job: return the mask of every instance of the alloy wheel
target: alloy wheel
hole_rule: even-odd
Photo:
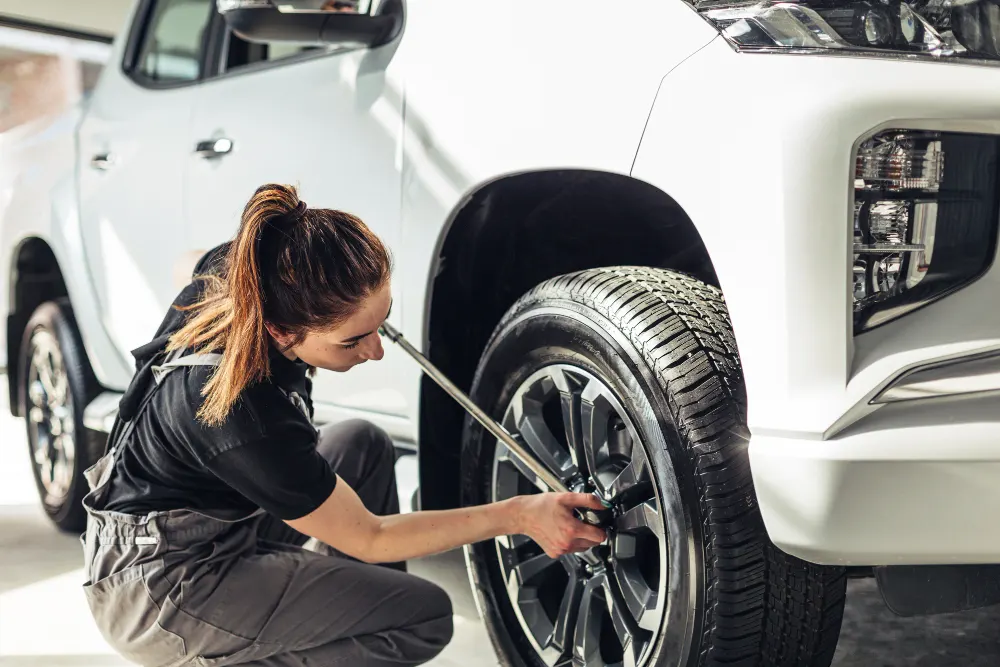
[[[27,377],[27,424],[33,462],[45,493],[44,502],[48,505],[57,505],[68,495],[73,480],[76,452],[74,408],[68,377],[58,342],[52,333],[44,329],[39,329],[31,336],[31,351]]]
[[[538,459],[575,491],[594,492],[612,506],[607,542],[585,552],[550,559],[535,542],[522,535],[497,537],[495,543],[499,566],[517,622],[542,663],[551,667],[559,665],[639,667],[647,662],[662,625],[666,604],[669,556],[661,502],[644,446],[624,407],[607,384],[583,368],[563,364],[544,367],[525,380],[515,392],[503,418],[504,427],[518,435]],[[498,441],[494,456],[492,476],[493,501],[544,490],[540,482]]]

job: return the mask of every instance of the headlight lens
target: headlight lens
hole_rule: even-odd
[[[995,254],[998,222],[997,167],[1000,139],[991,136],[890,129],[861,143],[855,157],[852,288],[856,334],[906,314],[974,280],[988,268]]]
[[[901,52],[923,56],[1000,60],[1000,0],[914,0],[910,2],[895,0],[808,0],[794,3],[768,0],[686,0],[717,27],[728,40],[743,50],[772,49],[804,50],[823,49],[883,53]]]

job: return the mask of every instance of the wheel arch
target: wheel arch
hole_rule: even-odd
[[[569,272],[610,265],[635,265],[674,269],[692,275],[709,284],[719,285],[714,265],[698,229],[683,208],[667,193],[643,181],[615,173],[575,169],[523,172],[484,183],[464,198],[442,230],[430,270],[424,316],[423,349],[431,361],[462,389],[468,391],[480,356],[491,333],[507,309],[524,293],[544,280]],[[419,426],[420,455],[419,466],[421,508],[430,509],[458,506],[459,456],[463,410],[432,381],[423,375],[420,381]]]
[[[20,381],[20,349],[24,329],[35,310],[44,302],[68,296],[67,286],[56,255],[49,243],[37,236],[27,236],[14,247],[9,268],[9,310],[6,321],[7,380],[10,411],[15,416],[22,416],[23,410],[17,388]]]

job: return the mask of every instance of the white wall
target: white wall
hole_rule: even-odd
[[[4,15],[50,25],[103,34],[110,36],[116,34],[122,26],[127,12],[135,0],[0,0],[0,15]]]

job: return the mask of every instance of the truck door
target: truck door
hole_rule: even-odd
[[[220,16],[214,29],[219,32],[218,74],[200,85],[189,145],[208,149],[191,163],[188,205],[189,234],[198,248],[209,248],[235,235],[243,206],[258,186],[270,182],[294,185],[310,207],[337,208],[360,216],[399,258],[401,194],[399,151],[401,116],[398,88],[386,79],[385,55],[364,48],[337,52],[326,49],[249,44],[229,32]],[[344,375],[320,370],[313,383],[319,418],[339,418],[357,410],[398,417],[408,414],[403,381],[407,361],[389,344],[382,362],[365,364]],[[402,276],[394,277],[391,323],[399,323],[404,309],[400,297]]]
[[[203,74],[207,29],[214,12],[215,0],[143,0],[137,4],[128,34],[123,34],[111,60],[93,94],[79,132],[78,168],[82,238],[106,328],[123,354],[150,339],[177,293],[178,277],[189,263],[187,229],[184,223],[185,168],[192,151],[187,142],[197,86]]]

